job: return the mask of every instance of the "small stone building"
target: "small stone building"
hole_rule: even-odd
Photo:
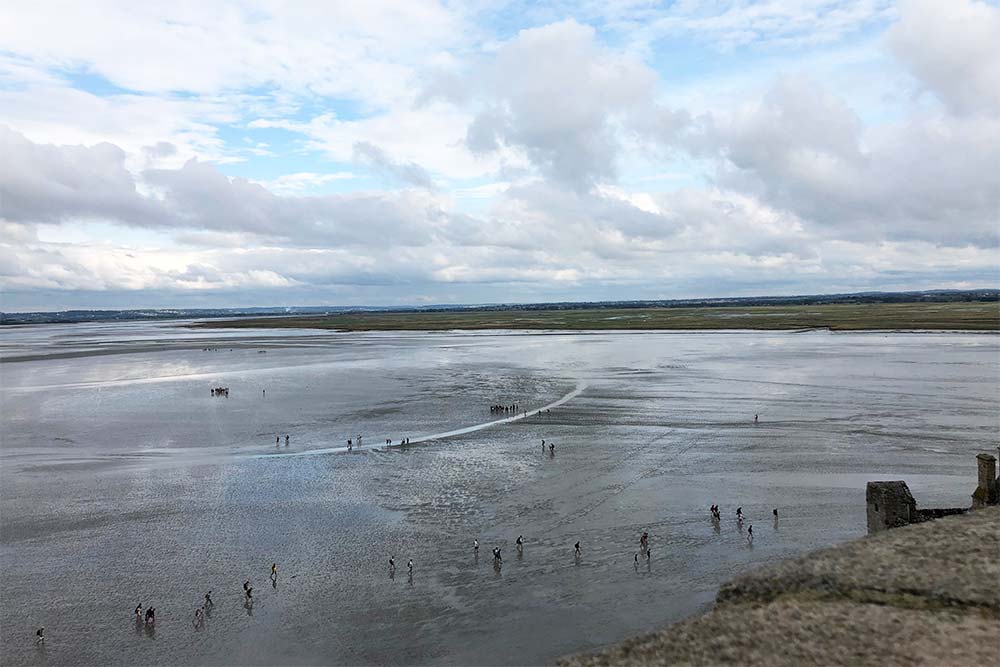
[[[910,524],[918,520],[916,503],[905,481],[882,481],[868,482],[866,491],[868,532],[872,533]]]
[[[978,487],[972,495],[973,500],[972,508],[977,509],[991,505],[996,505],[1000,500],[1000,491],[997,476],[997,459],[992,454],[981,453],[977,455],[978,473]]]
[[[997,459],[990,454],[982,453],[977,456],[978,478],[978,485],[972,496],[972,508],[947,508],[917,509],[915,500],[904,481],[876,481],[868,483],[866,492],[868,533],[872,533],[955,514],[959,514],[984,507],[1000,504],[1000,481],[997,477]]]

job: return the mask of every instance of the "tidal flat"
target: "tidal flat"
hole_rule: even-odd
[[[975,453],[995,450],[1000,402],[1000,337],[987,332],[868,333],[739,331],[693,332],[346,332],[321,330],[178,328],[175,322],[5,327],[0,344],[2,440],[0,447],[0,558],[5,572],[0,605],[0,657],[4,664],[455,664],[498,665],[549,664],[564,654],[592,650],[706,610],[722,582],[763,565],[865,534],[865,481],[905,478],[921,506],[966,505],[975,484]],[[203,629],[195,631],[191,621],[207,590],[216,603]],[[131,612],[137,604],[156,607],[155,627],[136,626]],[[529,413],[513,420],[490,412],[491,404],[514,404]],[[651,559],[633,562],[641,532],[650,533]],[[739,506],[755,529],[752,546],[734,517]],[[254,605],[245,606],[242,583],[251,579]],[[719,503],[723,521],[714,527],[707,508]],[[45,648],[34,646],[34,630],[45,626]],[[503,548],[503,567],[495,568],[489,551]],[[210,395],[213,387],[229,387],[228,397]],[[383,445],[409,436],[411,446]],[[361,433],[363,446],[346,448]]]

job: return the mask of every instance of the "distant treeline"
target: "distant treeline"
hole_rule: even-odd
[[[1000,289],[979,289],[975,290],[944,290],[897,292],[871,292],[823,295],[737,297],[698,299],[602,301],[598,302],[559,302],[527,304],[435,305],[407,307],[347,306],[262,307],[248,308],[182,309],[73,310],[56,312],[0,313],[0,325],[51,323],[230,318],[305,315],[322,315],[358,312],[387,312],[410,313],[423,312],[530,311],[605,309],[678,308],[839,304],[872,304],[938,302],[1000,302]]]

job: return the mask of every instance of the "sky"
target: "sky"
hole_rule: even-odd
[[[647,299],[998,287],[1000,278],[1000,4],[981,0],[674,0],[584,0],[577,2],[382,0],[311,2],[6,2],[0,3],[0,310],[321,305],[402,305]]]

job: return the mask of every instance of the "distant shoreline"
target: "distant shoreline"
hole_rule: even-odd
[[[274,329],[286,328],[355,331],[542,330],[577,331],[631,331],[762,330],[775,331],[828,329],[836,331],[1000,331],[1000,302],[937,302],[791,305],[622,308],[573,308],[546,310],[527,309],[411,312],[353,312],[324,315],[252,317],[201,322],[189,326],[197,328]]]
[[[84,309],[80,310],[0,312],[0,326],[11,326],[54,323],[64,324],[137,321],[220,320],[251,318],[294,317],[309,318],[351,314],[402,314],[445,313],[573,311],[593,310],[604,311],[624,311],[669,309],[780,307],[842,305],[926,304],[939,303],[1000,303],[1000,289],[992,288],[979,289],[844,293],[784,296],[757,296],[562,302],[436,304],[384,306],[371,305],[273,306],[194,308],[173,307],[167,308]]]

